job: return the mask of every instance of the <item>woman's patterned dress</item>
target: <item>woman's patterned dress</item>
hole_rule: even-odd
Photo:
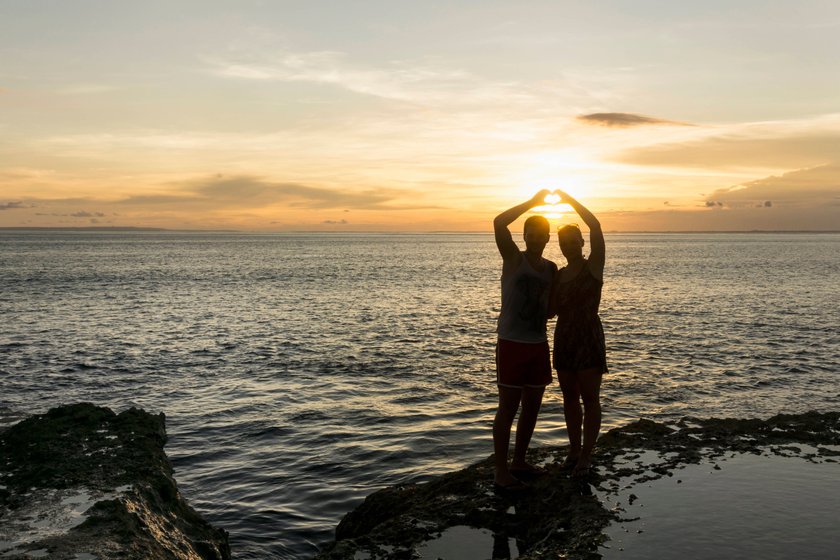
[[[608,373],[604,332],[598,313],[603,282],[591,274],[588,259],[576,277],[568,282],[559,282],[560,272],[555,277],[550,303],[551,309],[558,316],[554,337],[553,365],[556,370],[565,371],[578,371],[595,368],[599,369],[601,373]]]

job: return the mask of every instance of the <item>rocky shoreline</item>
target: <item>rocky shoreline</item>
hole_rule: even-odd
[[[464,558],[452,546],[477,546],[494,558],[546,559],[599,558],[608,538],[604,529],[629,520],[627,512],[634,499],[633,486],[672,476],[688,465],[703,464],[714,470],[735,454],[772,455],[840,466],[840,412],[780,415],[764,420],[686,418],[665,424],[644,419],[604,433],[598,443],[595,471],[585,479],[574,479],[560,466],[566,450],[562,446],[532,449],[529,460],[546,468],[548,475],[532,481],[530,491],[501,496],[492,489],[492,458],[423,483],[396,485],[372,494],[338,524],[334,541],[323,548],[316,560],[387,560],[429,558]],[[0,557],[12,559],[41,558],[84,560],[114,558],[227,560],[231,557],[227,533],[210,525],[181,498],[163,448],[166,441],[165,418],[133,408],[117,414],[108,409],[84,403],[64,406],[24,419],[1,410],[4,422],[18,422],[0,433]]]
[[[613,522],[626,521],[622,506],[607,508],[605,497],[645,482],[672,475],[685,466],[705,461],[720,469],[716,463],[734,454],[777,455],[819,463],[840,463],[840,413],[808,413],[796,415],[779,415],[766,420],[716,419],[702,420],[689,417],[673,424],[641,420],[603,434],[597,447],[596,472],[584,480],[571,479],[561,465],[566,450],[561,447],[534,448],[528,459],[547,468],[549,474],[532,482],[530,491],[517,495],[497,495],[492,488],[492,458],[421,484],[405,484],[383,489],[369,496],[358,508],[346,515],[336,529],[336,540],[324,549],[317,560],[338,560],[351,559],[390,560],[432,557],[420,553],[456,529],[462,542],[468,535],[485,536],[493,558],[550,559],[565,558],[602,558],[598,548],[605,544],[604,529]],[[456,553],[444,558],[459,558]]]
[[[106,408],[83,403],[57,407],[44,414],[26,418],[0,433],[0,554],[5,559],[41,558],[86,560],[114,558],[155,560],[159,559],[224,560],[231,558],[227,533],[213,527],[185,502],[177,489],[171,466],[163,450],[166,439],[164,414],[155,415],[133,408],[117,414]]]

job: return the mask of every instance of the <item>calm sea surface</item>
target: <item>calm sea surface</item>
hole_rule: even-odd
[[[185,497],[214,524],[230,531],[235,558],[308,558],[329,539],[338,520],[374,490],[400,481],[419,480],[481,460],[491,453],[490,427],[495,405],[493,349],[499,302],[500,261],[491,234],[194,234],[155,232],[4,232],[0,234],[0,405],[19,411],[42,412],[59,403],[88,401],[122,410],[132,405],[166,413],[170,439],[166,449]],[[661,419],[695,416],[765,417],[781,412],[837,410],[840,388],[840,234],[616,234],[607,236],[607,263],[602,308],[611,371],[602,388],[606,429],[642,417]],[[548,390],[534,444],[565,444],[559,389]],[[545,256],[563,263],[555,242]]]

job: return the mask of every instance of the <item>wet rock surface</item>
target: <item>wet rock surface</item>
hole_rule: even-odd
[[[228,559],[230,554],[226,532],[210,525],[181,498],[172,474],[172,468],[163,450],[166,439],[164,416],[151,414],[133,408],[117,414],[106,408],[84,403],[57,407],[44,414],[30,417],[0,431],[0,557],[9,559],[46,557],[58,559],[124,558],[129,559]]]
[[[601,498],[644,482],[668,476],[687,465],[743,453],[797,457],[815,463],[840,463],[840,413],[810,413],[778,416],[765,420],[687,418],[668,424],[643,419],[601,435],[596,451],[594,471],[584,479],[573,479],[561,466],[567,450],[561,447],[547,447],[531,450],[528,461],[545,466],[549,474],[532,481],[526,492],[505,495],[494,492],[492,482],[492,458],[421,484],[405,484],[383,489],[369,496],[358,508],[346,515],[336,529],[336,540],[321,551],[318,560],[361,559],[408,559],[422,557],[420,551],[454,528],[473,528],[492,535],[491,543],[475,557],[516,558],[507,541],[514,540],[520,559],[600,558],[599,548],[605,541],[604,529],[612,522],[622,520],[622,508],[607,508]]]

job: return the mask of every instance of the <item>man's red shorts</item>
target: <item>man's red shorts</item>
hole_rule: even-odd
[[[538,388],[545,387],[552,383],[552,375],[548,342],[534,343],[525,343],[499,339],[496,348],[496,360],[497,382],[500,386],[515,388],[531,387]]]

